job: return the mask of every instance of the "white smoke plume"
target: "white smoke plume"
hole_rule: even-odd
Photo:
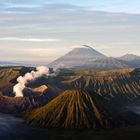
[[[13,90],[15,94],[15,97],[23,97],[23,91],[26,86],[26,84],[30,81],[32,81],[42,76],[43,75],[49,76],[50,74],[49,73],[49,69],[48,68],[43,66],[38,66],[40,67],[36,67],[36,71],[32,71],[29,73],[27,73],[23,76],[18,77],[17,79],[18,83],[14,86]]]

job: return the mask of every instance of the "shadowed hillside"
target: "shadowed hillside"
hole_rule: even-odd
[[[23,97],[14,97],[4,96],[3,93],[0,93],[0,112],[7,113],[18,114],[22,112],[30,109],[37,108],[44,105],[48,103],[53,99],[59,95],[61,91],[58,89],[54,87],[54,88],[50,86],[48,88],[42,91],[42,88],[40,92],[40,88],[41,87],[30,90],[25,90],[24,93],[25,91],[25,96]]]
[[[24,97],[16,98],[7,96],[13,96],[12,88],[18,76],[25,73],[32,69],[28,68],[19,68],[7,68],[1,69],[1,75],[5,72],[6,78],[1,76],[1,81],[5,81],[1,87],[0,104],[0,111],[7,113],[22,113],[22,112],[34,109],[36,109],[26,114],[27,120],[30,124],[45,127],[73,128],[105,128],[116,127],[130,124],[134,124],[140,119],[132,113],[126,111],[126,106],[139,104],[140,98],[140,69],[129,69],[105,70],[81,69],[80,68],[74,69],[60,69],[56,76],[52,77],[46,77],[44,76],[37,79],[35,81],[29,82],[26,89],[23,90]]]
[[[83,70],[79,70],[75,72],[75,74],[69,76],[63,77],[62,84],[63,82],[63,86],[69,88],[69,89],[74,87],[86,90],[97,93],[102,96],[109,99],[116,101],[117,103],[124,104],[130,103],[134,102],[134,100],[140,97],[140,73],[139,69],[124,69],[122,70],[101,71]]]
[[[101,128],[105,128],[116,127],[135,123],[139,121],[139,117],[136,115],[132,113],[126,112],[128,111],[123,111],[119,108],[115,107],[110,101],[106,100],[100,96],[96,94],[90,93],[86,91],[76,90],[68,90],[64,92],[59,96],[53,100],[48,104],[40,108],[27,113],[26,114],[25,116],[28,122],[29,123],[33,125],[50,128]]]
[[[27,67],[0,67],[0,88],[7,87],[9,87],[13,86],[16,82],[17,77],[21,75],[23,76],[25,73],[29,72],[35,68]]]

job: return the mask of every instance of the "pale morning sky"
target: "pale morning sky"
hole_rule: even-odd
[[[21,61],[25,62],[34,63],[46,64],[71,50],[73,45],[79,45],[86,44],[90,45],[95,49],[109,56],[120,56],[129,53],[140,55],[140,0],[0,0],[0,61]]]

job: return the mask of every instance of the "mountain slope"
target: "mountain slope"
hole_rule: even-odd
[[[129,67],[128,65],[123,63],[115,58],[111,57],[108,57],[108,58],[97,60],[92,62],[92,60],[89,64],[88,62],[84,65],[80,67],[82,67],[95,68],[93,69],[103,70],[118,69],[130,68]]]
[[[127,54],[118,58],[121,60],[126,61],[127,61],[140,60],[140,56],[139,56],[132,54]]]
[[[138,56],[131,54],[127,54],[123,56],[118,58],[118,60],[121,60],[121,62],[127,65],[129,65],[129,67],[140,68],[140,56]]]
[[[96,94],[92,94],[86,91],[76,89],[74,90],[67,90],[64,92],[59,96],[53,100],[48,104],[42,107],[32,111],[25,114],[25,117],[29,124],[30,124],[42,127],[53,128],[108,128],[116,126],[116,127],[131,123],[135,123],[139,120],[138,116],[128,112],[124,112],[120,109],[117,109],[112,103],[107,100]],[[125,115],[127,115],[127,119],[126,117]]]
[[[46,86],[45,89],[43,85],[43,89],[42,91],[42,86],[40,87],[36,87],[38,88],[31,89],[28,91],[23,91],[27,94],[23,97],[12,97],[4,96],[2,92],[0,92],[0,112],[7,113],[20,113],[27,110],[39,107],[44,105],[45,104],[46,104],[59,95],[61,91],[55,87],[53,87],[49,86],[46,90]]]
[[[69,68],[76,67],[86,64],[88,62],[97,60],[106,58],[107,57],[102,54],[98,52],[92,48],[86,45],[82,45],[84,46],[81,46],[77,48],[75,48],[71,51],[65,55],[59,58],[53,62],[48,65],[50,67],[58,67],[56,66],[60,65],[65,68]]]
[[[78,70],[72,75],[64,77],[61,87],[65,87],[65,89],[78,88],[83,89],[81,90],[86,90],[94,92],[104,97],[114,101],[120,104],[125,104],[125,105],[133,102],[138,98],[140,98],[140,70],[138,69],[123,69],[118,70],[102,71],[84,70]]]
[[[8,88],[6,87],[11,87],[16,83],[16,79],[21,75],[23,76],[24,74],[33,70],[35,68],[29,67],[22,67],[18,66],[20,67],[15,66],[17,67],[12,66],[14,67],[0,67],[0,90],[5,87]]]

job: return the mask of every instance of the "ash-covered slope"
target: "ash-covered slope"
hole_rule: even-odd
[[[95,50],[89,46],[85,45],[81,46],[80,46],[76,48],[75,48],[71,51],[65,55],[59,58],[53,62],[48,65],[50,67],[58,67],[56,66],[60,65],[65,68],[70,68],[82,66],[91,61],[95,61],[101,59],[105,59],[106,57],[106,56]]]
[[[28,87],[23,90],[24,97],[20,97],[14,98],[15,94],[13,91],[13,86],[17,83],[16,79],[20,76],[22,76],[29,72],[30,72],[36,68],[28,67],[0,67],[0,112],[7,113],[19,113],[26,110],[33,108],[39,107],[47,103],[57,96],[58,96],[61,91],[57,87],[50,85],[47,88],[48,83],[46,81],[49,81],[44,77],[40,77],[40,78],[29,83]],[[44,80],[45,79],[45,82]]]
[[[12,87],[16,82],[17,77],[21,76],[20,75],[22,76],[26,73],[31,71],[35,68],[31,67],[20,67],[14,66],[16,67],[12,66],[14,67],[0,67],[0,90],[5,87],[7,88],[8,87]]]
[[[74,89],[76,90],[67,90],[65,91],[59,96],[53,100],[48,104],[40,108],[34,110],[25,114],[25,117],[29,124],[42,127],[51,128],[108,128],[121,126],[135,123],[139,121],[139,117],[133,113],[125,112],[120,109],[119,109],[113,105],[110,101],[106,100],[102,97],[97,94],[90,93],[86,91],[80,90]]]
[[[27,110],[39,107],[41,107],[41,106],[46,104],[59,95],[61,91],[58,88],[50,86],[46,89],[46,85],[42,86],[32,89],[26,89],[22,92],[24,92],[24,97],[14,97],[4,96],[2,92],[0,94],[0,112],[7,113],[20,113]]]
[[[133,103],[138,99],[140,98],[140,69],[123,69],[117,70],[119,69],[115,70],[105,71],[83,70],[78,70],[72,75],[64,77],[62,82],[63,84],[62,86],[68,88],[66,89],[76,88],[83,89],[81,90],[86,90],[97,93],[105,98],[107,98],[116,102],[116,103],[125,105]]]

